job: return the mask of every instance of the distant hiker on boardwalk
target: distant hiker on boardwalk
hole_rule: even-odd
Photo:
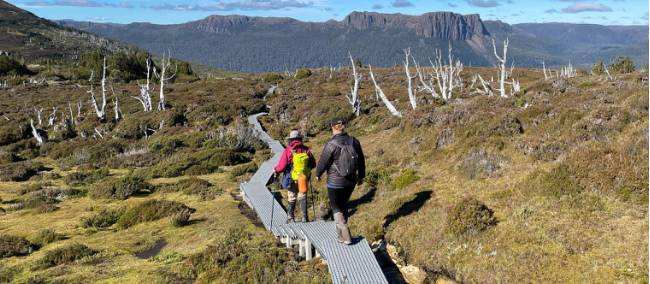
[[[302,222],[308,222],[307,205],[307,184],[311,174],[311,170],[317,165],[314,157],[309,148],[303,144],[303,140],[298,130],[292,130],[288,138],[288,144],[275,168],[275,174],[276,178],[279,173],[283,173],[282,180],[282,187],[288,190],[288,205],[287,209],[288,213],[287,223],[294,221],[294,210],[297,200],[299,203],[302,214]]]
[[[316,179],[320,181],[320,176],[327,170],[327,187],[330,207],[331,207],[336,226],[337,236],[337,241],[347,245],[351,244],[351,235],[347,226],[348,210],[348,202],[353,191],[356,185],[361,184],[365,175],[365,158],[359,141],[345,132],[345,125],[343,121],[339,119],[334,119],[330,124],[333,136],[327,143],[324,148],[319,160],[316,172]]]

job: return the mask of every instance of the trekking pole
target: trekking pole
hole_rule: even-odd
[[[309,195],[310,193],[312,203],[313,219],[314,221],[316,218],[315,204],[314,197],[313,188],[311,176],[310,175],[309,184]]]
[[[273,188],[271,190],[272,199],[271,206],[271,215],[270,226],[269,230],[272,230],[273,224],[274,210],[275,196],[275,192]],[[275,174],[275,184],[276,190],[279,190],[279,186],[277,174]]]

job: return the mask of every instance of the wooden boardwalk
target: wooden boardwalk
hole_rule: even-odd
[[[268,189],[267,184],[273,173],[273,168],[279,159],[284,149],[282,145],[265,132],[256,118],[264,113],[248,117],[248,121],[256,130],[260,138],[270,147],[274,154],[272,158],[264,162],[250,180],[240,186],[243,198],[255,211],[267,230],[269,230],[289,248],[295,245],[299,247],[300,254],[308,260],[315,256],[326,260],[333,283],[365,283],[369,284],[380,283],[388,283],[366,239],[362,237],[355,238],[352,245],[347,246],[337,242],[334,224],[332,221],[317,221],[306,223],[296,223],[286,224],[287,215],[283,208]]]

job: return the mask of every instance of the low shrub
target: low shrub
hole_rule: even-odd
[[[415,182],[420,178],[417,174],[417,172],[411,169],[405,169],[396,177],[392,184],[392,190],[399,190],[404,188]]]
[[[500,155],[491,153],[483,149],[475,149],[469,154],[456,166],[456,170],[460,172],[464,176],[469,179],[475,179],[496,176],[504,163],[504,158]]]
[[[230,177],[233,181],[234,180],[238,177],[239,177],[248,173],[254,173],[258,170],[258,166],[254,163],[250,163],[244,164],[233,167],[230,173]]]
[[[170,220],[172,225],[176,227],[182,227],[187,225],[190,223],[190,219],[192,212],[190,209],[181,209],[181,210],[177,212],[172,215]]]
[[[95,199],[99,198],[124,200],[135,194],[142,193],[150,193],[156,188],[148,183],[142,177],[131,175],[117,179],[111,179],[105,180],[94,186],[88,192],[90,197]]]
[[[55,232],[54,230],[50,229],[42,229],[32,240],[32,242],[40,247],[42,247],[50,243],[54,242],[63,238],[63,236]]]
[[[75,172],[71,173],[64,177],[65,183],[69,185],[75,185],[88,184],[93,183],[102,179],[109,176],[109,170],[106,168],[101,168],[96,170],[84,171]]]
[[[33,209],[39,213],[45,213],[54,211],[58,209],[56,204],[65,199],[74,196],[78,196],[82,194],[81,190],[73,189],[66,189],[50,188],[46,188],[31,192],[28,198],[23,201],[23,208]]]
[[[44,257],[37,261],[37,267],[42,268],[47,268],[63,264],[71,263],[81,259],[87,257],[94,255],[99,252],[86,246],[82,244],[72,244],[51,250],[46,253]]]
[[[469,196],[462,199],[447,211],[447,229],[452,233],[456,235],[475,235],[497,224],[497,220],[494,216],[494,212],[484,204],[473,197]]]
[[[188,195],[194,195],[198,196],[203,200],[210,200],[223,193],[221,189],[213,187],[211,183],[202,179],[194,177],[189,177],[191,178],[181,180],[177,183],[164,185],[160,187],[160,191],[167,191],[182,192]]]
[[[577,195],[581,193],[583,189],[572,170],[566,164],[560,164],[553,168],[548,172],[538,170],[530,174],[519,186],[522,190],[559,198],[566,195]]]
[[[176,154],[155,166],[151,170],[151,177],[175,177],[183,175],[195,175],[208,174],[217,171],[220,166],[229,166],[250,161],[246,155],[227,149],[222,148],[218,149],[207,149],[189,153],[181,152]]]
[[[277,73],[267,73],[269,74],[265,74],[263,78],[264,82],[273,83],[275,83],[283,80],[284,79],[283,76]]]
[[[296,79],[302,79],[310,77],[312,74],[311,70],[306,68],[301,68],[296,71],[295,76]]]
[[[0,181],[25,181],[37,174],[40,170],[44,170],[44,167],[39,163],[32,162],[28,161],[18,162],[0,165]]]
[[[192,214],[196,210],[179,202],[167,200],[154,200],[148,200],[133,207],[125,211],[120,217],[116,223],[116,227],[120,229],[125,229],[137,224],[145,222],[157,220],[174,214],[183,210],[189,210]]]
[[[325,265],[307,262],[302,265],[295,261],[290,252],[280,248],[272,238],[259,238],[238,227],[227,231],[226,235],[220,238],[203,252],[192,255],[188,260],[189,272],[197,282],[210,282],[216,279],[224,283],[266,283],[272,278],[274,282],[283,283],[332,283]],[[263,250],[251,250],[250,246],[267,248]]]
[[[116,223],[124,212],[125,211],[122,207],[118,209],[104,209],[97,213],[91,216],[84,218],[82,218],[81,223],[81,227],[86,228],[104,229],[109,227]]]
[[[30,242],[26,239],[22,237],[14,236],[10,235],[0,234],[0,258],[10,257],[15,256],[21,256],[29,254],[35,249]]]
[[[388,173],[384,170],[374,169],[369,169],[366,174],[364,181],[367,185],[371,187],[375,187],[379,185],[380,184],[382,184],[390,182],[390,177]]]
[[[0,164],[5,164],[17,162],[21,161],[21,158],[17,155],[15,153],[3,151],[0,151]]]

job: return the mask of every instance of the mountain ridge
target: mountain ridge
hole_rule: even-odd
[[[130,43],[155,53],[171,49],[182,59],[226,69],[245,72],[278,71],[303,67],[314,67],[346,65],[348,51],[365,62],[383,67],[401,63],[404,48],[411,47],[418,61],[425,62],[438,48],[446,51],[448,44],[452,44],[455,54],[467,65],[490,66],[494,64],[491,42],[494,37],[498,44],[508,37],[512,43],[510,56],[520,67],[540,67],[543,60],[549,66],[558,66],[571,63],[577,66],[585,67],[599,60],[608,61],[619,55],[628,55],[638,62],[647,60],[647,26],[607,26],[592,24],[550,23],[529,23],[512,25],[499,21],[483,21],[478,14],[463,15],[451,12],[430,12],[419,15],[385,14],[374,12],[352,12],[340,21],[306,22],[286,17],[258,17],[238,15],[212,15],[199,20],[179,24],[163,25],[148,23],[112,24],[60,20],[59,24],[83,30]]]

